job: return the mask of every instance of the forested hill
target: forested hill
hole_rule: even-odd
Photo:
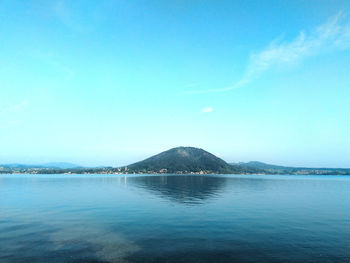
[[[147,159],[133,164],[128,166],[127,168],[129,171],[140,172],[151,172],[184,173],[233,173],[235,168],[227,163],[223,160],[208,152],[202,149],[191,147],[177,147],[158,154],[151,157]]]
[[[338,168],[314,168],[290,167],[273,165],[255,161],[244,163],[228,163],[216,156],[200,148],[188,147],[177,147],[160,153],[142,161],[126,166],[117,168],[113,167],[92,167],[88,168],[68,163],[52,163],[40,165],[32,165],[14,164],[0,165],[0,173],[5,174],[17,173],[40,174],[65,174],[69,173],[80,174],[280,174],[303,175],[350,175],[350,169]]]

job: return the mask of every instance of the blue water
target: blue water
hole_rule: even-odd
[[[350,262],[350,177],[331,176],[198,176],[115,176],[87,175],[83,176],[67,175],[1,175],[0,180],[0,263],[34,262],[209,262]]]

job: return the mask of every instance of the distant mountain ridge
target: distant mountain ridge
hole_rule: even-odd
[[[52,163],[36,164],[20,164],[16,163],[8,164],[0,164],[0,167],[11,168],[18,168],[25,169],[34,168],[38,168],[65,169],[81,168],[83,167],[72,163],[66,162],[50,162]]]
[[[263,162],[255,161],[251,161],[249,162],[245,162],[247,163],[242,162],[235,164],[237,163],[231,163],[231,165],[238,165],[243,167],[247,167],[261,169],[278,169],[293,168],[291,167],[282,166],[269,164]]]
[[[85,174],[278,174],[301,175],[350,175],[350,168],[314,168],[292,167],[274,165],[256,161],[244,163],[228,163],[216,156],[202,149],[193,147],[185,147],[181,146],[165,151],[139,162],[122,167],[82,167],[71,163],[61,162],[48,163],[38,165],[16,164],[6,164],[0,165],[0,174],[20,173],[39,174],[60,174],[64,173]]]
[[[66,162],[65,162],[49,162],[51,163],[47,163],[43,164],[44,167],[51,168],[56,168],[67,169],[78,168],[82,168],[82,166],[72,163]]]
[[[253,161],[245,163],[238,163],[230,164],[210,153],[202,149],[193,147],[177,147],[153,156],[149,158],[122,168],[121,171],[129,173],[178,173],[182,174],[195,173],[202,173],[206,174],[210,173],[215,174],[297,174],[332,175],[337,174],[340,175],[350,175],[350,169],[336,168],[314,168],[292,167],[274,165],[256,161]]]
[[[230,164],[232,165],[239,166],[243,168],[252,169],[256,169],[262,171],[263,173],[276,174],[312,174],[329,175],[336,174],[345,175],[349,175],[350,173],[350,169],[348,168],[322,168],[300,167],[295,167],[276,165],[269,164],[257,161],[251,161],[246,163]]]

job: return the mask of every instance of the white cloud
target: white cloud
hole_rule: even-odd
[[[53,3],[52,9],[55,16],[68,28],[73,31],[77,33],[87,33],[93,31],[99,24],[100,18],[100,14],[97,8],[94,8],[94,12],[89,11],[89,5],[85,5],[74,1],[59,0],[59,1]],[[85,20],[81,15],[82,12],[86,18]],[[99,1],[95,2],[98,3]]]
[[[14,104],[2,109],[0,109],[0,120],[1,120],[0,124],[0,128],[7,128],[18,125],[22,122],[19,120],[15,118],[18,117],[29,105],[30,104],[28,100],[24,100],[16,104]]]
[[[22,111],[29,105],[29,101],[28,100],[24,100],[19,103],[15,104],[14,104],[6,108],[3,108],[1,111],[0,109],[0,114],[2,114],[18,112]]]
[[[242,87],[260,77],[266,71],[274,67],[279,67],[297,63],[306,58],[332,52],[349,49],[350,47],[350,23],[345,21],[345,16],[342,12],[331,18],[325,23],[317,27],[307,34],[302,30],[295,39],[289,42],[272,41],[267,47],[258,52],[251,54],[245,73],[242,78],[230,87],[219,89],[215,89],[203,91],[195,91],[190,93],[220,92],[227,91]]]
[[[214,109],[210,107],[206,107],[202,109],[201,113],[208,113],[213,112]]]
[[[244,77],[234,86],[238,87],[242,86],[250,82],[259,77],[262,73],[275,66],[281,66],[293,63],[296,63],[307,57],[319,55],[325,53],[350,48],[350,23],[346,24],[342,23],[345,17],[344,13],[340,13],[330,19],[324,24],[319,26],[307,35],[304,31],[300,32],[298,36],[291,42],[279,43],[279,44],[274,41],[266,48],[259,52],[251,55]]]

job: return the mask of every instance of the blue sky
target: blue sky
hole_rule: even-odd
[[[257,160],[276,164],[321,167],[350,167],[350,1],[271,1],[70,1],[29,1],[1,0],[0,8],[0,163],[36,163],[56,161],[67,161],[85,165],[124,165],[176,146],[193,146],[205,149],[230,162]]]

